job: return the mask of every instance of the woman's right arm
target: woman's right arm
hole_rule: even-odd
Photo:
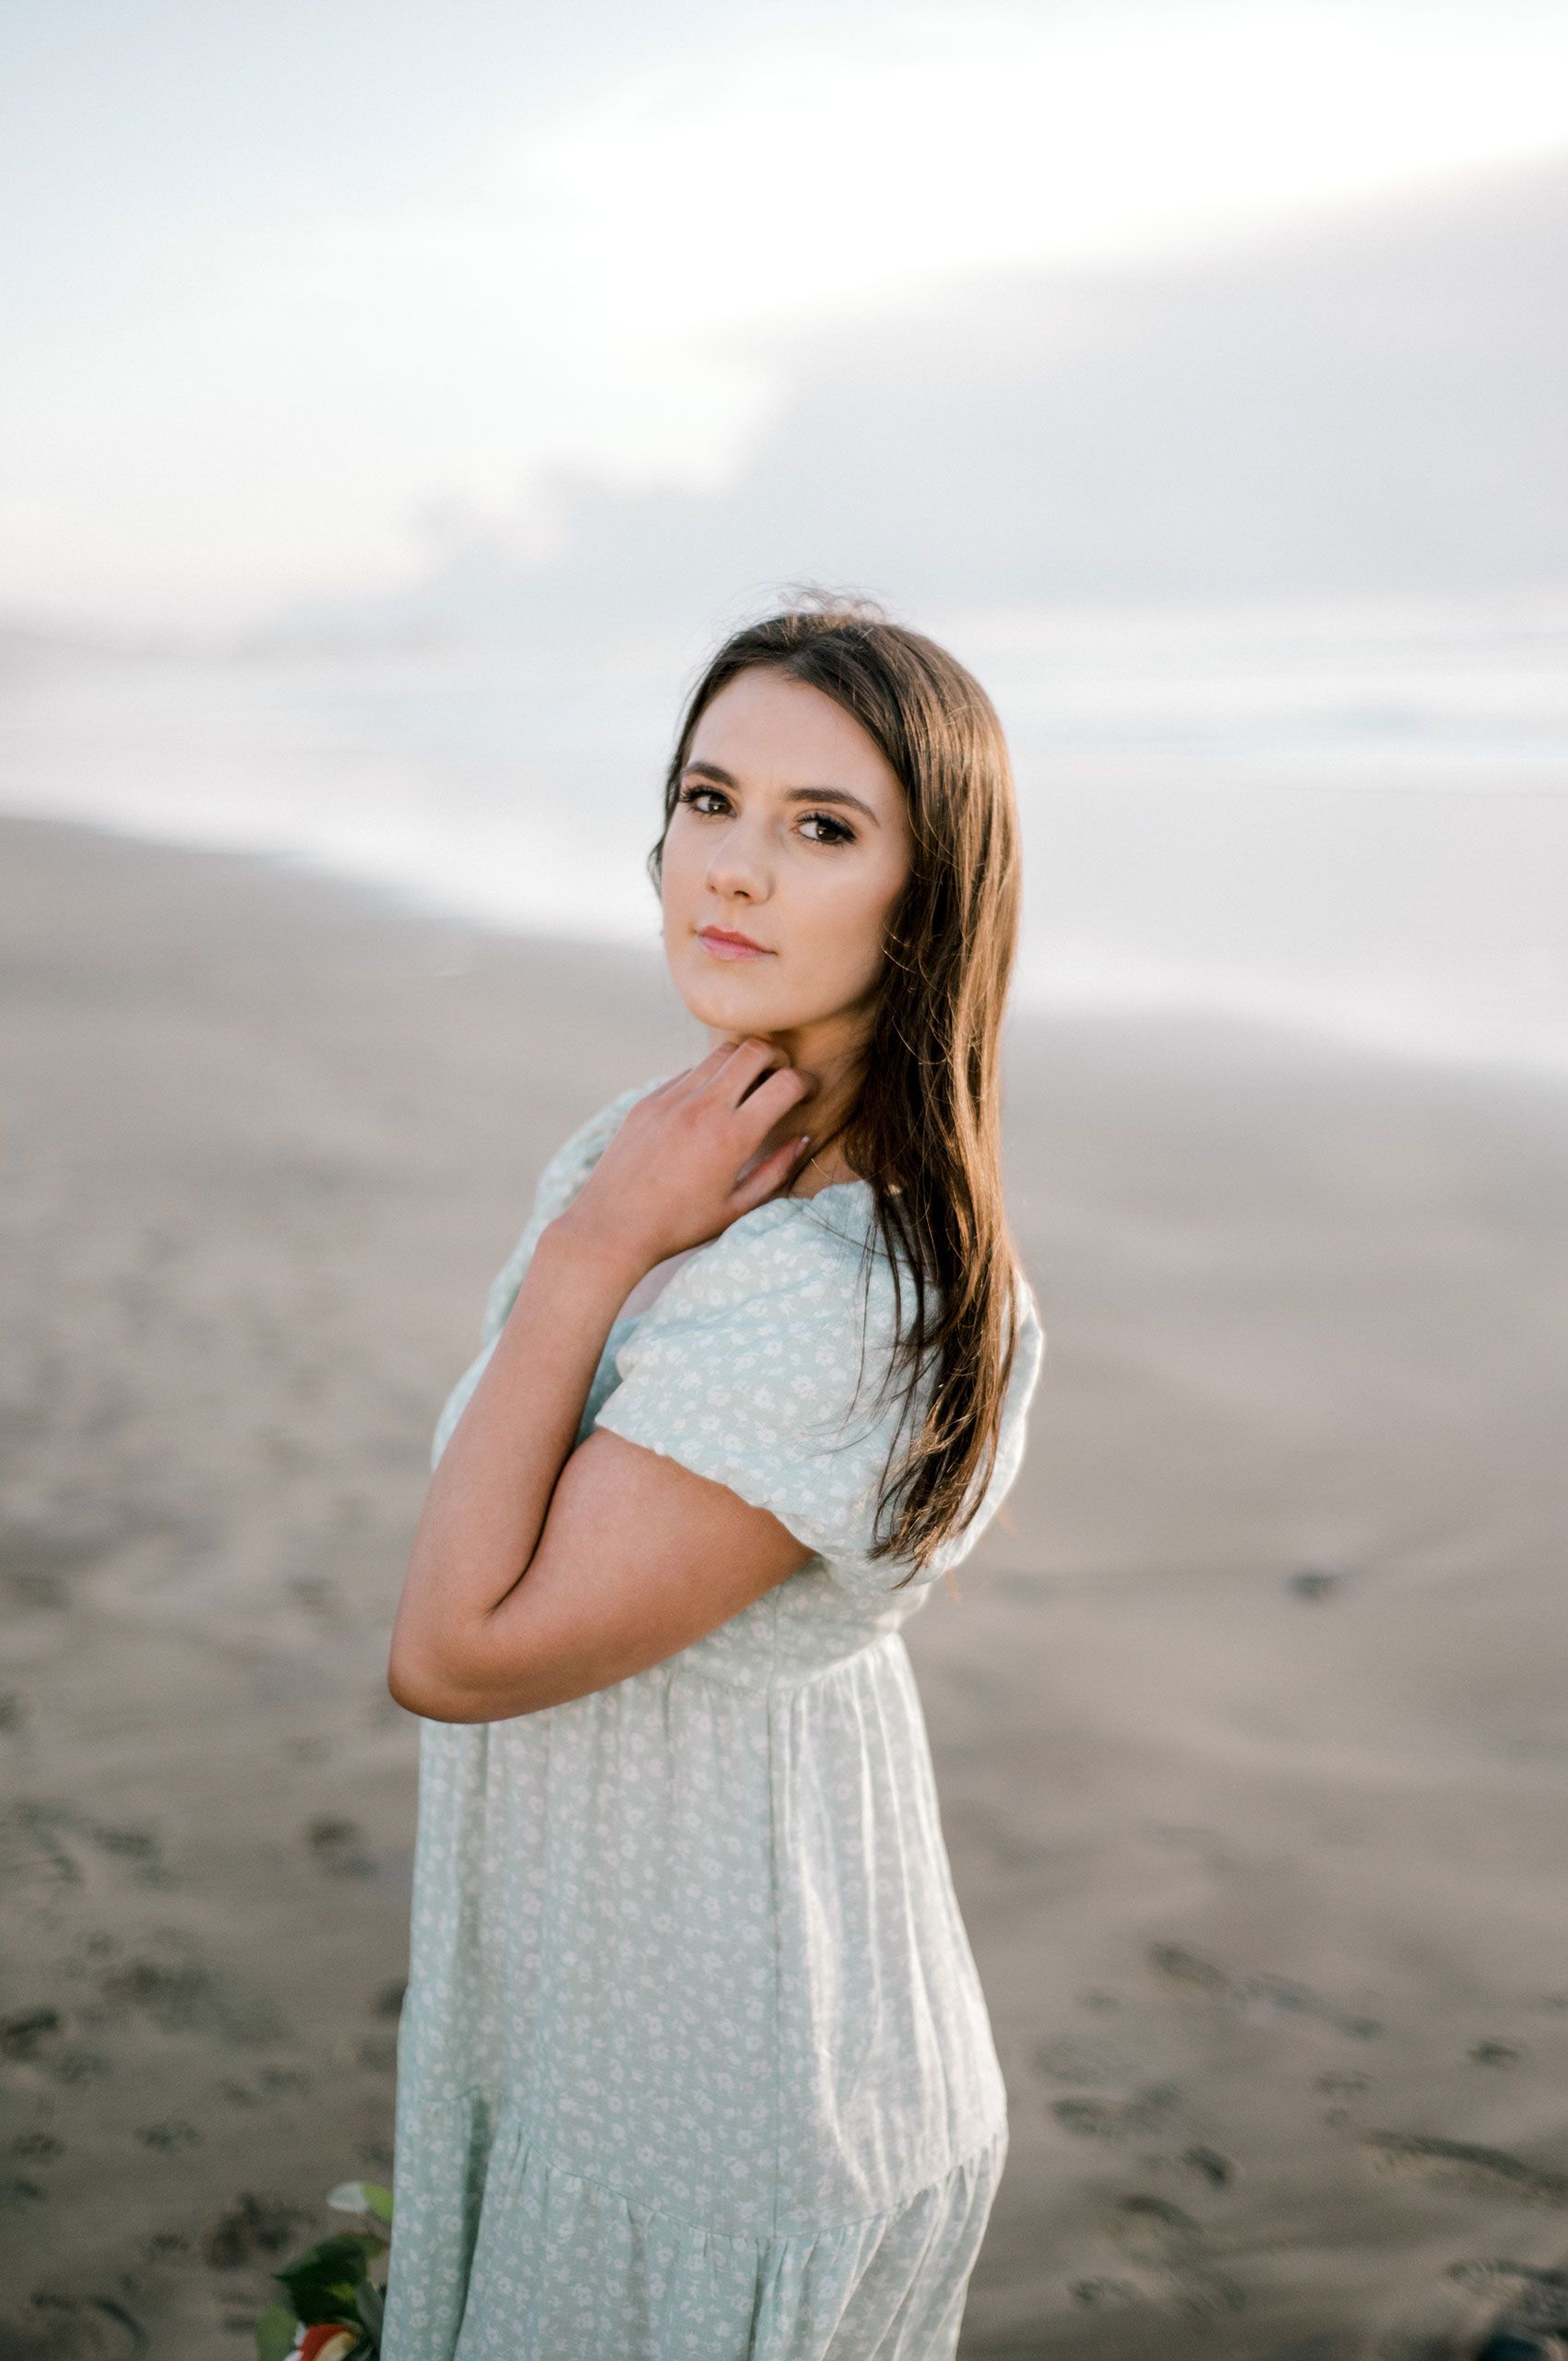
[[[679,1651],[804,1563],[812,1554],[770,1514],[659,1453],[605,1432],[572,1448],[610,1328],[630,1291],[657,1263],[715,1236],[784,1184],[800,1161],[801,1143],[788,1141],[735,1180],[808,1085],[760,1041],[723,1047],[636,1105],[571,1205],[543,1230],[493,1354],[441,1456],[422,1508],[393,1633],[387,1685],[400,1703],[430,1719],[499,1720],[597,1689]]]

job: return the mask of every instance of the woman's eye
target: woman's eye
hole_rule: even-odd
[[[813,838],[814,842],[835,844],[854,841],[854,832],[849,826],[826,813],[807,813],[802,825],[814,825],[833,832],[828,835]]]
[[[679,801],[692,808],[697,808],[698,798],[713,797],[721,804],[724,801],[721,791],[712,787],[699,785],[683,788],[679,794]],[[704,812],[701,816],[713,816],[713,814]]]

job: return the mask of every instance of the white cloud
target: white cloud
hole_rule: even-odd
[[[199,307],[11,361],[7,450],[0,478],[0,594],[17,601],[244,614],[296,593],[368,590],[418,570],[434,517],[488,519],[545,544],[551,475],[576,469],[621,485],[722,486],[780,397],[767,347],[780,330],[866,303],[909,303],[944,274],[1021,261],[1088,266],[1182,252],[1330,207],[1518,160],[1568,140],[1568,23],[1558,10],[1203,0],[1150,7],[1098,3],[1042,14],[972,11],[897,17],[615,83],[504,153],[445,209],[329,221],[243,246]]]

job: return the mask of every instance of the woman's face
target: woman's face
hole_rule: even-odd
[[[738,674],[707,706],[696,727],[662,848],[663,938],[672,978],[690,1014],[720,1035],[781,1036],[796,1060],[845,1050],[865,1035],[880,983],[885,927],[909,873],[910,846],[903,790],[874,741],[826,694],[768,667]]]

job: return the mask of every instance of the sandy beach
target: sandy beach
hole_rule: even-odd
[[[965,2322],[964,2361],[1425,2361],[1478,2353],[1498,2319],[1568,2321],[1568,1718],[1562,1413],[1568,1312],[1568,1092],[1549,1084],[1405,1065],[1237,1024],[1018,1015],[1008,1044],[1009,1201],[1049,1334],[1028,1465],[997,1529],[910,1627],[955,1873],[1012,2094],[1013,2149]],[[617,1090],[696,1053],[657,956],[503,937],[266,860],[0,820],[0,1286],[3,1952],[0,1966],[0,2357],[244,2355],[277,2263],[337,2224],[321,2200],[342,2178],[387,2177],[413,1828],[417,1725],[386,1692],[386,1645],[443,1395],[476,1346],[484,1289],[523,1225],[540,1165],[568,1131]]]

